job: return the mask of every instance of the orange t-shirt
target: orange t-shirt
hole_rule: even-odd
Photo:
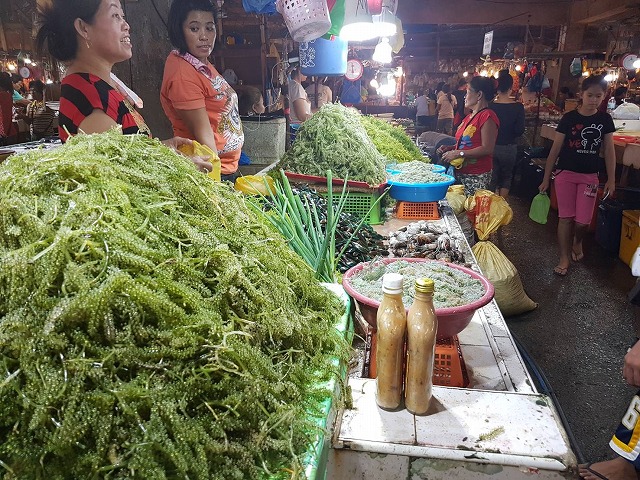
[[[244,139],[238,108],[238,98],[236,93],[226,81],[208,61],[206,66],[211,70],[211,80],[183,58],[171,53],[166,60],[161,91],[161,103],[165,113],[172,124],[174,135],[195,139],[192,133],[178,115],[177,110],[193,110],[205,107],[214,134],[216,145],[221,162],[221,174],[230,174],[236,172],[238,168],[238,163]]]

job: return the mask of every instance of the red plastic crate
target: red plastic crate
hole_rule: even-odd
[[[423,202],[419,203],[413,202],[398,201],[396,209],[396,217],[400,219],[437,220],[441,218],[438,209],[438,202]]]

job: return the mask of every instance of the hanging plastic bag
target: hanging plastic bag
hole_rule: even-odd
[[[506,316],[517,315],[535,309],[538,304],[527,296],[516,268],[503,253],[491,241],[482,241],[473,246],[472,250],[483,273],[495,287],[495,300],[503,315]]]
[[[493,193],[487,190],[477,190],[473,196],[468,197],[465,201],[465,208],[480,240],[485,240],[501,226],[509,224],[513,216],[513,211],[504,198]]]
[[[178,147],[178,150],[182,153],[188,156],[198,156],[208,158],[209,162],[213,165],[212,171],[208,173],[209,177],[216,181],[221,181],[221,162],[217,153],[210,149],[207,145],[203,145],[198,142],[193,140],[191,145],[185,144]]]
[[[447,201],[456,215],[461,214],[464,210],[464,206],[466,198],[464,192],[464,185],[453,185],[448,188],[446,196]]]
[[[242,2],[245,12],[249,13],[264,14],[272,14],[276,12],[275,0],[243,0]]]
[[[540,224],[546,224],[550,207],[550,200],[549,196],[545,193],[538,193],[534,198],[531,204],[529,214],[529,218],[536,222]]]
[[[517,270],[509,260],[493,243],[485,240],[501,226],[510,223],[513,215],[512,210],[504,198],[486,190],[478,190],[474,195],[466,199],[465,206],[467,213],[472,215],[476,233],[480,241],[471,248],[483,273],[495,287],[495,300],[504,316],[520,314],[536,308],[537,304],[530,299],[525,292]]]
[[[640,117],[640,107],[632,103],[624,102],[616,108],[612,113],[612,117],[615,119],[634,120],[638,120]]]

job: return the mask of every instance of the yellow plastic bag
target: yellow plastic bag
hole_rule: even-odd
[[[534,309],[539,305],[529,298],[524,290],[520,277],[516,268],[503,253],[491,241],[481,241],[471,248],[483,273],[495,287],[495,300],[504,316],[517,315]]]
[[[446,196],[447,201],[456,215],[457,215],[463,212],[465,208],[464,206],[466,198],[464,192],[464,185],[451,185],[448,189]]]
[[[212,150],[206,145],[201,144],[197,141],[193,140],[191,145],[181,145],[177,148],[180,152],[188,156],[198,156],[207,158],[213,166],[213,170],[207,173],[209,177],[216,181],[221,181],[221,162],[217,153]]]
[[[270,177],[265,175],[245,175],[236,179],[234,186],[234,189],[250,195],[261,195],[265,196],[274,194],[275,192],[274,180]]]
[[[506,225],[512,220],[513,215],[513,211],[504,198],[493,193],[487,190],[477,190],[473,196],[468,197],[465,201],[465,208],[480,240],[485,240],[501,226]]]

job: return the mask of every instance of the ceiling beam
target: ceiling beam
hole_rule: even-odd
[[[470,24],[491,26],[495,24],[530,25],[562,25],[568,23],[570,3],[550,0],[457,0],[453,2],[446,2],[442,0],[410,0],[398,2],[397,15],[403,22],[423,24]]]
[[[589,24],[611,20],[627,13],[635,12],[636,16],[640,11],[640,3],[627,0],[582,0],[573,4],[570,14],[570,23],[575,24]]]

